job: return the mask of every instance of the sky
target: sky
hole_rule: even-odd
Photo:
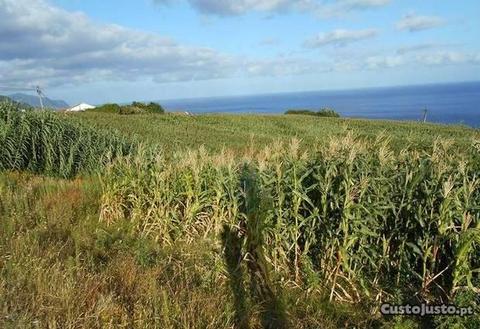
[[[286,92],[361,88],[480,80],[480,1],[475,0],[166,0],[0,0],[0,95],[38,85],[49,98],[63,99],[70,103],[86,102],[90,103],[121,102]]]

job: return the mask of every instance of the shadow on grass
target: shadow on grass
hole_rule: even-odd
[[[249,319],[247,305],[247,297],[243,280],[243,271],[241,265],[242,254],[241,247],[243,238],[240,237],[226,225],[224,225],[222,236],[222,239],[224,247],[224,255],[230,282],[230,286],[232,290],[234,300],[235,312],[235,324],[236,328],[243,329],[249,327]]]
[[[249,322],[250,316],[248,306],[249,296],[252,301],[261,305],[261,323],[264,328],[273,329],[277,329],[288,328],[288,323],[284,307],[280,299],[275,294],[269,283],[265,267],[261,266],[257,260],[257,252],[251,250],[249,251],[251,258],[248,262],[248,269],[250,281],[250,291],[248,292],[245,287],[244,271],[241,265],[243,256],[242,253],[242,246],[244,238],[239,236],[237,232],[226,225],[224,225],[222,237],[224,248],[224,255],[234,300],[235,310],[235,327],[240,329],[249,328]]]

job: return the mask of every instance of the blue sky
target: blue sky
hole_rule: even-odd
[[[131,101],[331,89],[338,89],[480,80],[480,2],[476,0],[259,0],[140,0],[136,1],[50,0],[0,0],[0,87],[20,87],[40,84],[48,96],[67,100],[72,103],[83,101],[94,103]]]

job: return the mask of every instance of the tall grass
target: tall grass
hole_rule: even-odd
[[[239,272],[238,267],[245,267],[242,254],[231,252],[225,265],[222,249],[244,250],[243,245],[238,246],[237,230],[231,229],[232,235],[223,243],[217,243],[209,237],[182,242],[178,238],[175,244],[167,245],[154,240],[154,235],[147,237],[136,234],[133,223],[122,221],[108,224],[97,221],[102,191],[96,177],[67,180],[24,173],[9,172],[0,174],[0,296],[0,328],[226,328],[239,327],[240,323],[234,312],[244,315],[244,327],[263,328],[268,320],[267,315],[276,314],[275,309],[265,312],[265,307],[278,305],[274,300],[265,306],[262,294],[249,295],[248,274],[257,275],[249,271]],[[323,300],[321,296],[309,294],[296,287],[290,287],[283,295],[288,305],[289,328],[320,328],[331,329],[368,323],[368,316],[357,308],[334,305]],[[245,297],[240,305],[235,299],[233,288],[241,293],[237,297]],[[242,238],[251,251],[257,242]],[[259,286],[263,287],[263,280],[252,278]],[[253,268],[257,268],[253,257],[248,256]],[[229,273],[239,279],[233,281]],[[239,290],[243,282],[243,294]]]
[[[41,327],[248,327],[371,327],[378,319],[379,302],[465,302],[474,305],[479,292],[480,254],[480,144],[472,131],[461,135],[461,144],[442,138],[422,141],[421,146],[393,141],[391,135],[356,133],[349,128],[337,131],[317,143],[304,143],[294,138],[288,143],[280,140],[261,149],[252,138],[244,154],[227,149],[212,155],[203,146],[188,152],[163,151],[151,146],[139,146],[114,133],[94,129],[54,113],[20,111],[14,106],[1,105],[0,110],[0,169],[23,170],[67,178],[101,169],[101,175],[73,180],[62,180],[15,173],[0,173],[0,277],[0,326]],[[218,126],[218,118],[206,117],[211,126],[226,135],[231,131],[227,125]],[[143,120],[160,120],[157,116],[137,116],[131,129],[139,129]],[[161,117],[162,122],[173,123],[197,118]],[[472,327],[479,327],[477,315],[468,320]],[[228,118],[231,127],[245,119]],[[288,118],[300,126],[308,121]],[[286,126],[292,137],[299,131]],[[278,118],[270,121],[283,127]],[[337,311],[340,304],[349,312]]]
[[[474,145],[460,153],[451,153],[451,143],[445,140],[436,140],[425,153],[406,148],[397,153],[391,151],[388,138],[381,136],[373,143],[349,134],[321,145],[309,153],[301,151],[300,143],[294,139],[289,145],[279,144],[267,148],[253,159],[236,160],[227,156],[209,156],[202,152],[192,152],[167,164],[164,159],[138,156],[121,159],[108,167],[103,182],[102,221],[110,223],[126,220],[134,223],[138,233],[168,244],[178,240],[193,241],[200,236],[215,236],[223,225],[228,225],[243,234],[261,234],[262,238],[248,237],[246,241],[255,241],[261,248],[276,280],[327,291],[331,299],[355,303],[367,299],[375,306],[378,301],[387,299],[447,302],[458,290],[478,291],[480,208],[480,180],[478,172],[478,151]],[[247,164],[256,182],[263,211],[255,216],[245,208],[243,168]]]
[[[103,131],[78,123],[73,123],[63,119],[55,113],[23,110],[13,104],[3,103],[0,106],[0,170],[28,170],[33,172],[64,177],[72,177],[80,172],[90,172],[109,162],[113,158],[130,153],[135,148],[135,144],[113,132]]]

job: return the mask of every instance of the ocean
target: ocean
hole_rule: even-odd
[[[462,124],[480,128],[480,82],[466,82],[460,83],[380,88],[332,91],[300,92],[275,94],[187,99],[159,101],[167,110],[178,111],[188,111],[194,113],[244,113],[277,114],[282,113],[289,109],[319,109],[327,107],[335,110],[345,117],[353,117],[377,119],[406,120],[419,121],[423,119],[424,109],[427,109],[427,121],[431,122],[449,124]]]

